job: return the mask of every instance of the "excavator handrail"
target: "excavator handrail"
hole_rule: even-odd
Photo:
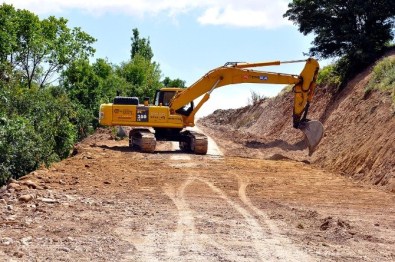
[[[298,63],[305,62],[309,59],[303,59],[299,60],[295,60],[281,61],[261,62],[252,63],[242,62],[228,62],[224,64],[224,67],[232,67],[243,68],[258,67],[271,66],[285,64],[294,63]]]

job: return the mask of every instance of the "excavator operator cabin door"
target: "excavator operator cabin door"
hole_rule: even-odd
[[[172,98],[175,96],[176,92],[177,91],[163,91],[160,90],[156,91],[154,104],[157,106],[161,105],[164,106],[168,106]]]

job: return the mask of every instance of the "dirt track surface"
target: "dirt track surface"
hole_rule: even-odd
[[[50,168],[36,171],[0,191],[0,261],[248,261],[395,261],[395,195],[362,185],[341,176],[315,169],[304,163],[292,161],[277,161],[252,158],[250,149],[249,157],[226,157],[226,149],[233,144],[221,139],[220,146],[225,156],[215,154],[200,156],[181,153],[169,142],[159,143],[157,153],[147,154],[129,151],[126,140],[118,141],[110,139],[110,134],[100,131],[79,145],[75,156],[54,165]]]

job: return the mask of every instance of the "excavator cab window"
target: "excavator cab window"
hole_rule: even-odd
[[[176,95],[176,91],[169,91],[157,90],[155,95],[154,104],[154,105],[158,106],[160,105],[165,106],[169,106],[171,99]],[[193,111],[194,107],[194,103],[193,101],[188,104],[177,110],[175,111],[178,113],[187,116]]]
[[[168,106],[171,100],[174,96],[176,93],[176,91],[164,91],[158,90],[155,95],[155,105],[158,106],[161,104],[164,106]]]

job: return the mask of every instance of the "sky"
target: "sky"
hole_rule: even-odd
[[[68,19],[68,27],[79,27],[98,40],[94,45],[96,51],[95,58],[107,58],[110,63],[117,64],[130,58],[132,29],[137,28],[142,38],[149,38],[154,55],[153,60],[159,63],[163,77],[178,78],[186,81],[188,87],[209,71],[231,61],[246,62],[281,61],[305,59],[304,53],[308,52],[313,39],[312,35],[305,36],[289,21],[283,16],[290,1],[283,0],[159,0],[7,0],[2,3],[13,4],[15,8],[30,10],[44,19],[51,15]],[[238,108],[247,105],[252,91],[267,97],[275,96],[285,86],[279,85],[265,85],[243,84],[226,86],[214,90],[209,100],[199,112],[197,116],[204,116],[218,109]],[[261,70],[285,73],[299,74],[305,64],[299,63],[265,68]]]

